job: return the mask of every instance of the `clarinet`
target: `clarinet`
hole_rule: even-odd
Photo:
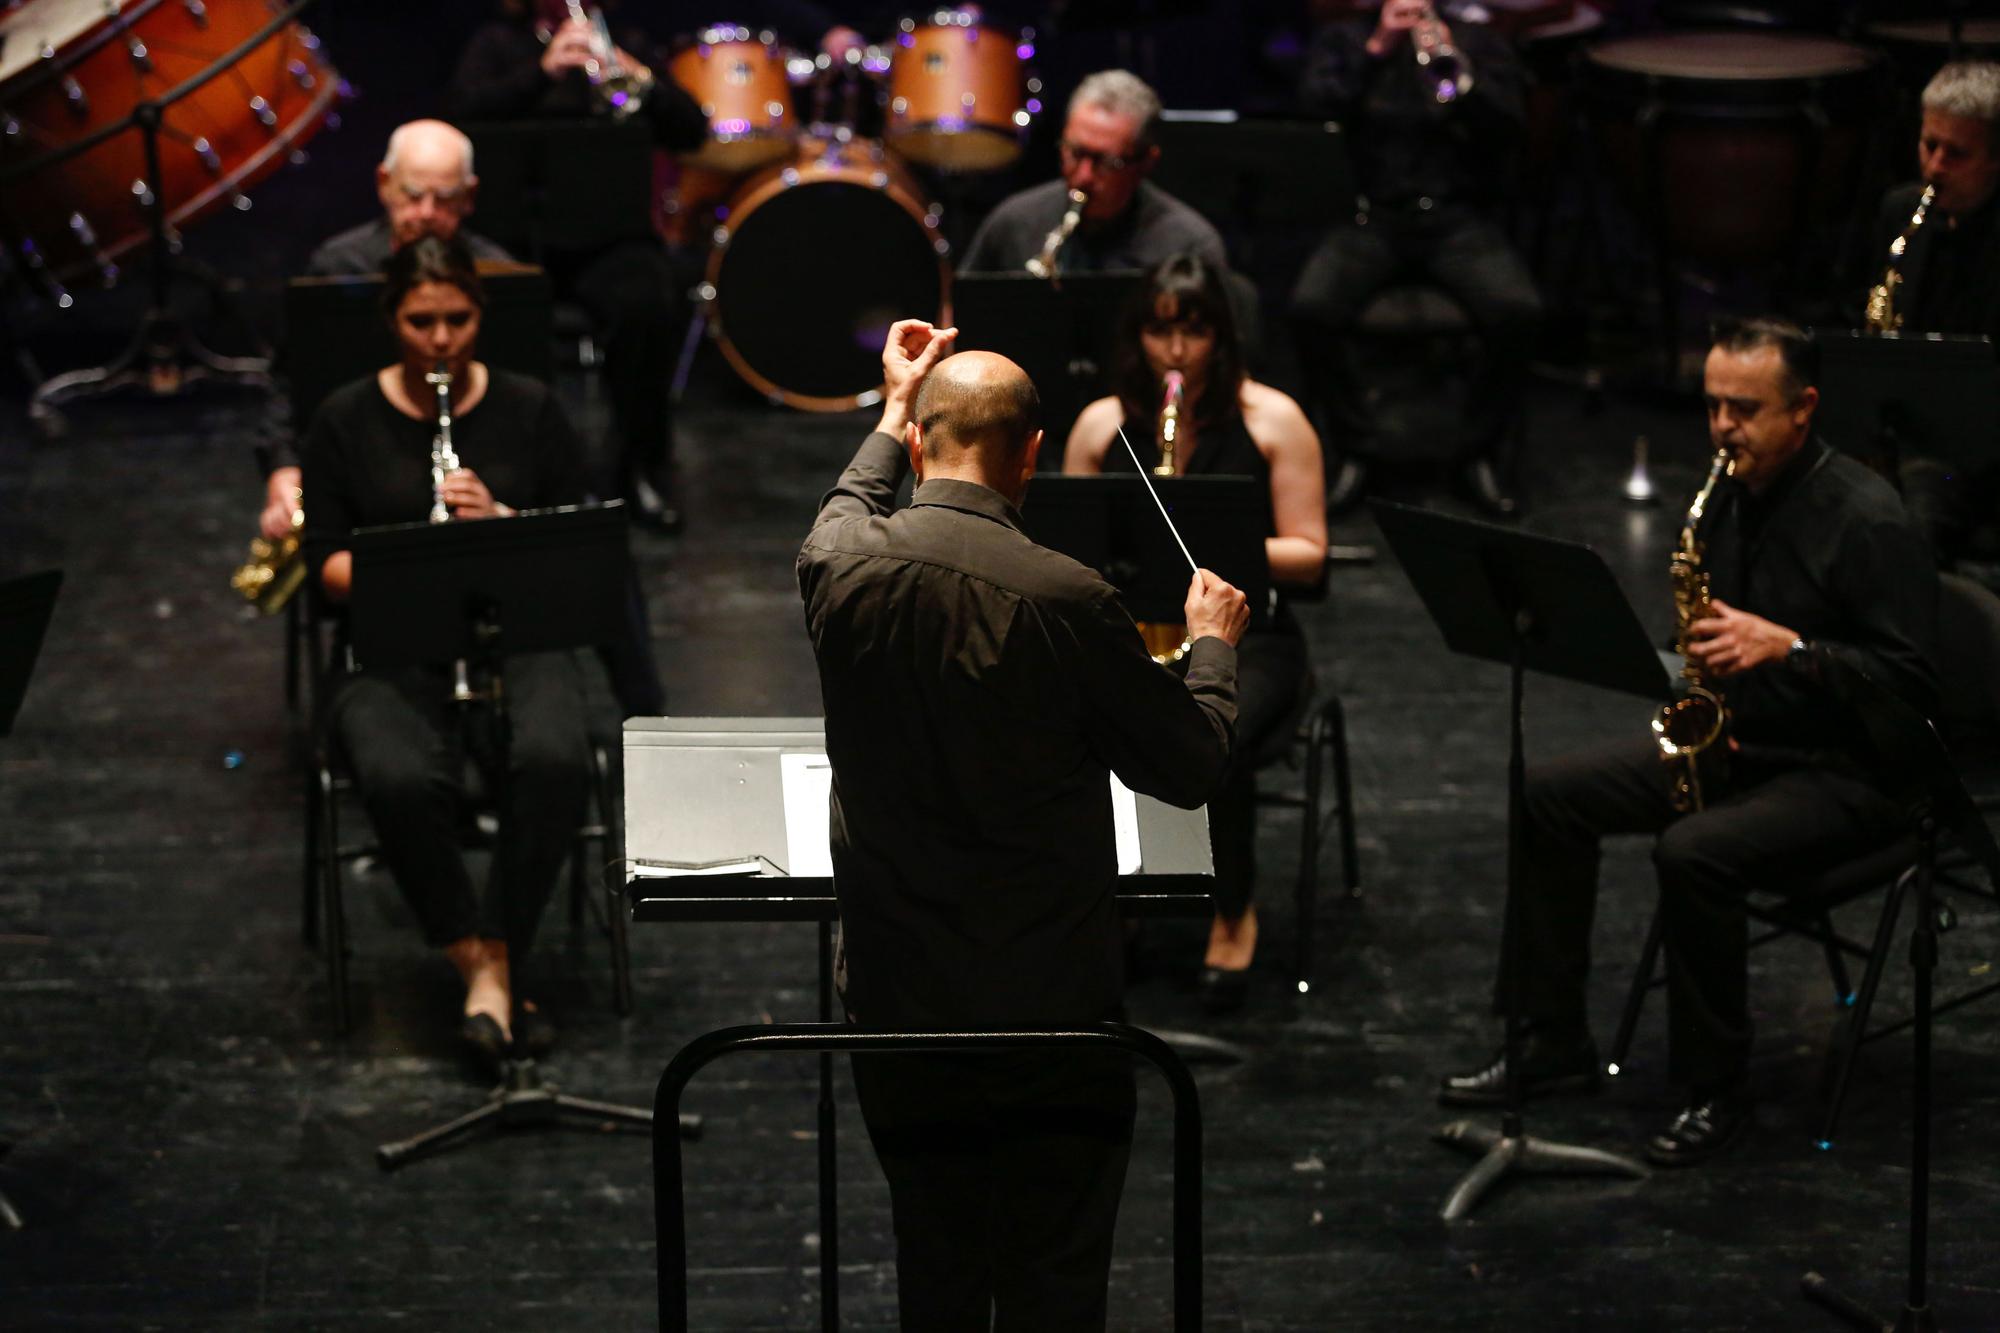
[[[431,463],[433,495],[428,520],[432,525],[451,521],[453,516],[443,498],[443,486],[448,475],[462,468],[452,440],[451,392],[453,379],[446,362],[440,359],[433,371],[426,374],[425,380],[435,388],[436,398],[437,429],[433,441]],[[460,658],[454,661],[452,698],[455,703],[467,703],[478,697],[471,685],[468,660]]]

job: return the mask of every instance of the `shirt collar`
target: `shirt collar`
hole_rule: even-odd
[[[1754,493],[1744,488],[1746,501],[1758,512],[1770,513],[1830,456],[1832,450],[1820,436],[1812,434],[1769,485],[1760,493]]]
[[[961,511],[1004,524],[1019,531],[1025,531],[1020,511],[1000,493],[984,485],[950,478],[942,478],[920,482],[912,496],[912,507],[943,507]]]

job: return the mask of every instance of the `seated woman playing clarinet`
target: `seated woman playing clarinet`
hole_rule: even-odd
[[[466,755],[492,762],[475,719],[455,712],[453,664],[355,672],[336,685],[329,719],[353,769],[387,864],[433,945],[443,950],[465,983],[463,1035],[488,1056],[545,1049],[554,1034],[546,1015],[515,996],[508,940],[525,950],[584,812],[590,769],[584,702],[575,657],[565,653],[510,654],[502,662],[509,734],[500,829],[484,891],[473,884],[459,845]],[[399,362],[330,394],[308,429],[302,455],[309,547],[327,600],[345,604],[352,584],[352,558],[345,546],[352,529],[379,525],[502,518],[521,508],[578,503],[585,491],[578,439],[547,386],[532,378],[492,368],[474,358],[484,298],[471,256],[461,241],[424,238],[397,251],[386,266],[384,304],[401,352]]]
[[[1322,579],[1327,545],[1320,441],[1295,399],[1250,379],[1219,269],[1199,256],[1183,253],[1153,268],[1124,319],[1113,358],[1117,394],[1092,402],[1080,415],[1066,443],[1064,472],[1083,475],[1134,468],[1119,437],[1121,427],[1146,467],[1157,471],[1169,465],[1175,475],[1246,475],[1267,481],[1270,500],[1266,553],[1274,586],[1311,587]],[[1215,1013],[1241,1006],[1258,933],[1252,894],[1255,870],[1254,771],[1257,756],[1292,717],[1308,678],[1307,648],[1297,622],[1281,598],[1267,626],[1245,634],[1238,648],[1237,744],[1230,774],[1209,807],[1217,909],[1201,975],[1204,1000]]]

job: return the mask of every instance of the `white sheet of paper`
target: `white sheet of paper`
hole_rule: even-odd
[[[1135,794],[1113,774],[1110,780],[1111,786],[1118,875],[1138,874],[1141,868],[1141,847]]]
[[[789,874],[795,877],[808,876],[830,877],[833,873],[830,855],[830,798],[832,774],[829,759],[823,754],[786,753],[780,756]]]

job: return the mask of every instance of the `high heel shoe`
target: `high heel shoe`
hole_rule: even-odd
[[[509,1044],[507,1036],[498,1023],[490,1014],[481,1012],[464,1016],[461,1032],[465,1041],[476,1051],[491,1060],[499,1060],[507,1054]]]

